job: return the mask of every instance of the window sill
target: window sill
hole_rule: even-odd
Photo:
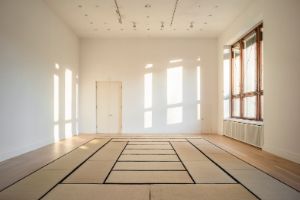
[[[245,124],[251,124],[261,126],[265,125],[264,124],[264,122],[262,121],[248,120],[244,119],[228,118],[223,120],[226,121],[232,121]]]

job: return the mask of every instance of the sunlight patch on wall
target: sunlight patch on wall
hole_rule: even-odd
[[[54,77],[54,122],[58,122],[59,120],[59,79],[58,75],[55,74]]]
[[[144,75],[144,107],[145,109],[153,107],[152,106],[152,73],[148,73]]]
[[[152,126],[152,111],[145,111],[144,114],[144,128],[151,128]]]
[[[72,137],[72,123],[66,123],[65,126],[65,138],[69,138]]]
[[[183,89],[182,82],[182,76],[183,76],[182,72],[182,68],[181,66],[179,67],[171,68],[167,69],[167,104],[170,105],[181,103],[182,103],[182,87]]]
[[[79,86],[77,82],[75,87],[76,99],[75,97],[76,105],[76,112],[75,110],[76,114],[76,133],[78,136],[79,132],[79,121],[78,123],[79,119]],[[78,79],[78,75],[76,78]]]
[[[153,64],[146,64],[145,68],[148,69],[153,67]]]
[[[58,142],[60,140],[59,133],[59,125],[57,124],[55,125],[54,126],[54,142]]]
[[[170,60],[169,63],[176,63],[184,61],[181,59],[172,59],[174,60]]]
[[[66,69],[65,72],[65,120],[71,120],[72,118],[72,71],[68,69]]]
[[[183,110],[181,106],[179,107],[177,107],[167,108],[167,124],[175,124],[182,123],[182,117],[183,119],[182,114],[183,114],[182,110]]]

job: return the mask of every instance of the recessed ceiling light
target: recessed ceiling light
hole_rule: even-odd
[[[194,26],[194,22],[191,22],[190,25],[191,30]]]
[[[146,4],[145,7],[146,8],[151,8],[151,5],[150,4]]]

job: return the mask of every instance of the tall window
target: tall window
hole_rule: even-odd
[[[263,86],[262,73],[263,69],[262,60],[262,24],[253,30],[240,40],[231,46],[231,111],[230,116],[233,118],[237,118],[255,120],[263,120],[262,104],[263,100]]]

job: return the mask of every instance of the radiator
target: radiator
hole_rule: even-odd
[[[231,120],[224,120],[223,123],[223,134],[227,136],[235,139],[252,145],[261,148],[263,144],[263,123],[261,122],[256,122],[241,120],[235,120],[229,119]]]

